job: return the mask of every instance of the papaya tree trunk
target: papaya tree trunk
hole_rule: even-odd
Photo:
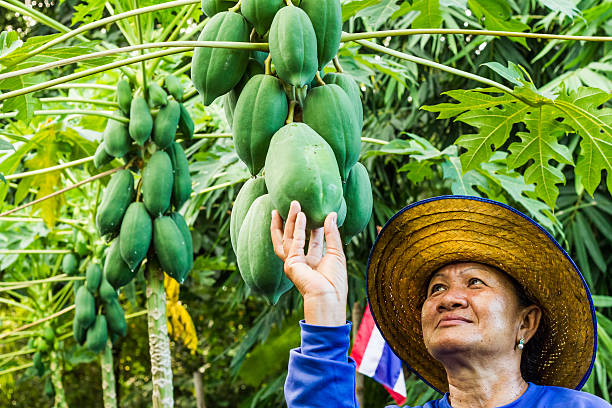
[[[50,353],[50,376],[52,384],[54,388],[55,395],[54,404],[54,408],[69,408],[66,400],[65,392],[63,387],[62,378],[63,369],[61,360],[59,355],[57,351],[53,350]]]
[[[197,370],[193,372],[194,385],[196,396],[197,408],[206,408],[204,393],[204,389],[202,376],[201,372]]]
[[[117,401],[115,383],[116,385],[113,364],[112,344],[109,340],[100,358],[100,362],[102,375],[102,384],[104,408],[117,408]]]
[[[355,341],[363,313],[363,309],[358,301],[353,303],[352,312],[352,322],[353,320],[352,335],[353,343]],[[358,372],[356,374],[356,397],[360,407],[364,407],[364,375]]]
[[[147,285],[146,290],[148,318],[149,348],[150,352],[153,389],[153,408],[170,408],[174,406],[173,395],[171,358],[166,316],[166,300],[164,286],[164,273],[156,262],[152,260],[147,263]]]

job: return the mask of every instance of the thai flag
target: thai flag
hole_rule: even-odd
[[[400,358],[395,355],[383,338],[380,332],[376,326],[368,304],[360,325],[350,356],[357,362],[357,371],[372,378],[383,385],[391,395],[398,405],[402,405],[406,400],[406,386]]]

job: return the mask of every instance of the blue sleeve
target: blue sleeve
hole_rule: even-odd
[[[356,362],[347,355],[350,344],[350,332],[352,324],[348,321],[344,326],[329,327],[309,325],[302,320],[300,324],[301,328],[301,347],[290,350],[288,373],[284,389],[286,402],[289,408],[358,408],[355,391]]]

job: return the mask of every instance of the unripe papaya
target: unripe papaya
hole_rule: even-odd
[[[183,98],[183,87],[180,81],[176,76],[172,75],[168,75],[165,79],[165,86],[169,93],[174,97],[176,101],[181,102]]]
[[[128,125],[118,120],[108,119],[105,129],[103,137],[104,148],[108,154],[114,157],[122,157],[127,153],[131,145],[131,141],[128,130]],[[121,114],[115,113],[114,117],[124,118]]]
[[[226,118],[229,125],[233,128],[233,117],[237,102],[244,87],[249,80],[256,75],[265,73],[264,65],[257,60],[251,58],[248,62],[245,72],[236,86],[224,96],[223,102]]]
[[[278,258],[274,252],[273,246],[270,234],[271,212],[274,208],[269,195],[265,194],[254,201],[248,211],[239,232],[237,258],[239,270],[244,281],[253,291],[262,295],[272,304],[276,304],[280,296],[292,287],[292,282],[285,276],[283,261]]]
[[[231,211],[230,222],[230,235],[232,247],[235,253],[237,253],[237,247],[239,232],[245,217],[253,201],[267,192],[266,189],[264,177],[256,177],[248,179],[240,190],[236,198]]]
[[[302,210],[306,215],[308,229],[318,228],[322,226],[327,215],[331,212],[338,212],[342,202],[342,183],[333,150],[325,140],[307,125],[303,123],[290,123],[279,130],[272,138],[266,159],[265,166],[266,171],[265,182],[273,204],[283,218],[287,218],[291,201],[296,199],[301,205]]]
[[[52,326],[51,326],[49,322],[46,322],[43,331],[43,337],[46,343],[50,345],[52,345],[55,339],[55,333]]]
[[[249,53],[245,50],[216,48],[196,47],[192,59],[191,78],[195,87],[202,96],[206,105],[210,105],[215,99],[231,90],[239,81],[245,71]],[[217,14],[207,23],[197,41],[216,41],[249,42],[249,31],[248,24],[242,15],[232,12],[222,12]]]
[[[160,216],[154,220],[153,229],[153,243],[156,255],[160,265],[164,271],[178,282],[182,284],[184,277],[188,272],[189,261],[186,256],[185,247],[186,244],[183,235],[173,219],[168,216]]]
[[[43,365],[42,359],[42,355],[40,351],[36,351],[34,354],[33,359],[33,366],[38,376],[42,376],[44,374],[45,370],[44,363]]]
[[[75,340],[79,345],[83,345],[86,339],[86,337],[87,329],[82,326],[82,325],[78,323],[78,321],[75,317],[73,320],[73,336]]]
[[[180,144],[174,142],[168,147],[167,152],[172,164],[174,176],[172,191],[172,202],[176,210],[181,208],[184,203],[189,199],[192,191],[192,187],[188,161],[184,151]]]
[[[135,275],[138,269],[138,266],[133,272],[121,256],[120,247],[120,239],[116,238],[111,244],[107,254],[104,266],[104,277],[113,288],[117,289],[129,283]]]
[[[235,2],[231,1],[221,0],[201,0],[201,8],[203,12],[207,17],[211,17],[218,13],[225,11],[234,6],[235,6]]]
[[[102,314],[98,314],[93,325],[88,328],[86,337],[85,346],[90,350],[97,353],[103,350],[108,340],[108,331],[106,317]]]
[[[126,115],[130,115],[130,107],[132,99],[132,92],[130,84],[127,80],[123,79],[117,83],[117,90],[116,97],[118,105],[122,112]]]
[[[102,276],[102,270],[101,266],[97,263],[92,262],[88,266],[86,272],[86,287],[89,291],[91,293],[95,295],[99,288]]]
[[[80,287],[84,285],[83,281],[81,280],[75,280],[73,283],[73,294],[76,298],[76,294],[77,294]]]
[[[178,125],[184,139],[188,140],[192,139],[194,132],[194,123],[188,111],[185,106],[181,102],[180,107],[180,116]]]
[[[303,9],[310,19],[316,34],[317,42],[318,69],[321,70],[332,60],[337,53],[339,48],[342,31],[342,13],[340,0],[302,0],[299,7]]]
[[[358,162],[353,167],[350,172],[346,183],[344,186],[344,195],[347,205],[347,214],[344,223],[340,229],[341,236],[344,243],[348,244],[354,236],[360,233],[367,225],[371,217],[373,205],[373,200],[370,180],[367,170],[362,164]]]
[[[188,265],[186,269],[184,274],[180,276],[180,280],[184,281],[189,273],[193,267],[193,243],[191,233],[187,224],[184,218],[181,214],[177,212],[170,213],[170,215],[173,220],[180,231],[184,239],[185,243],[185,252],[187,260]]]
[[[105,164],[109,163],[115,158],[107,152],[104,145],[104,141],[102,141],[98,146],[95,153],[94,158],[94,165],[96,169],[104,165]]]
[[[77,292],[75,300],[75,317],[80,325],[85,328],[89,328],[94,322],[96,317],[95,300],[94,295],[90,292],[89,292],[85,286],[81,286]]]
[[[301,87],[308,83],[314,77],[318,67],[317,52],[317,40],[313,26],[307,14],[300,8],[293,6],[286,6],[276,13],[271,26],[269,36],[269,45],[271,57],[276,69],[278,76],[286,82],[297,87]]]
[[[173,184],[173,172],[171,160],[166,152],[162,151],[157,151],[151,157],[143,172],[142,179],[142,189],[143,201],[149,213],[153,217],[161,216],[170,206]]]
[[[180,117],[180,104],[174,100],[170,100],[165,106],[160,109],[154,121],[153,140],[158,147],[164,149],[174,141],[175,136]]]
[[[307,124],[329,144],[334,152],[342,178],[345,181],[351,168],[358,161],[361,145],[361,134],[355,112],[352,108],[352,104],[347,95],[339,86],[332,84],[313,88],[307,95],[303,109],[303,122]]]
[[[159,84],[155,82],[151,82],[148,89],[149,97],[149,106],[154,107],[166,106],[168,99],[166,92],[162,88]]]
[[[103,276],[99,288],[99,294],[101,299],[103,303],[108,303],[119,298],[117,292],[107,280],[105,276]]]
[[[345,221],[346,216],[347,212],[347,205],[345,199],[343,198],[341,205],[337,213],[337,216],[336,223],[338,227],[341,227]]]
[[[78,269],[78,261],[74,253],[70,253],[66,254],[62,260],[62,271],[68,275],[70,276],[76,274],[76,273]]]
[[[44,394],[49,398],[54,398],[55,394],[55,390],[52,382],[50,378],[51,377],[47,377],[45,381],[44,388]]]
[[[98,208],[96,216],[96,222],[98,230],[101,236],[116,232],[119,230],[124,215],[127,208],[134,198],[134,180],[132,174],[129,170],[122,169],[116,172],[112,177],[104,192],[103,198]]]
[[[150,138],[153,127],[153,119],[150,112],[149,106],[143,96],[136,96],[132,101],[130,111],[129,135],[138,145],[142,146]]]
[[[285,4],[284,0],[242,0],[241,7],[241,12],[244,16],[254,27],[257,32],[262,36],[269,30],[275,15]]]
[[[135,270],[145,257],[149,248],[152,237],[152,222],[144,204],[141,202],[132,202],[127,210],[121,225],[119,240],[120,252],[123,259],[131,270]]]
[[[287,99],[280,80],[270,75],[256,75],[248,81],[241,93],[235,111],[233,131],[233,138],[237,153],[240,159],[245,162],[251,174],[256,176],[263,167],[271,138],[285,123],[288,112],[288,106]]]
[[[114,299],[104,305],[104,313],[108,325],[108,329],[112,332],[121,336],[126,336],[127,326],[124,311],[117,299]]]
[[[332,73],[327,74],[323,77],[323,81],[327,84],[334,84],[340,86],[344,90],[354,106],[357,117],[359,130],[361,130],[363,123],[363,109],[360,90],[356,81],[349,75],[341,73]]]

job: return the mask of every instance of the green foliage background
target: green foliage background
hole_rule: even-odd
[[[371,172],[375,209],[367,230],[346,247],[350,278],[349,305],[365,301],[365,264],[378,227],[403,206],[420,199],[446,193],[478,195],[509,203],[543,223],[575,259],[595,295],[599,321],[599,348],[595,371],[584,389],[609,400],[612,365],[612,299],[608,273],[612,264],[611,134],[612,44],[454,34],[437,35],[423,34],[379,39],[386,47],[497,81],[513,89],[522,101],[490,89],[476,90],[483,83],[345,42],[339,53],[342,66],[361,83],[364,108],[364,137],[377,140],[363,144],[361,160]],[[298,321],[302,314],[301,296],[292,289],[273,308],[250,294],[239,276],[229,240],[229,211],[247,171],[236,155],[230,138],[200,138],[187,147],[196,196],[187,204],[186,218],[193,227],[195,266],[180,295],[195,323],[200,343],[194,355],[180,343],[172,343],[176,407],[196,407],[192,373],[201,372],[207,407],[283,407],[282,389],[289,349],[299,346]],[[342,5],[346,33],[409,28],[461,28],[608,36],[612,35],[612,1],[486,0],[345,0]],[[137,65],[79,80],[101,87],[48,90],[3,101],[0,138],[16,147],[0,156],[0,172],[5,176],[93,155],[106,119],[96,115],[44,114],[45,109],[75,109],[72,103],[43,100],[50,97],[69,97],[114,102],[112,87],[121,75],[138,76]],[[28,219],[0,219],[0,249],[68,249],[87,259],[99,244],[92,223],[104,179],[27,210]],[[18,62],[18,56],[50,40],[59,31],[3,8],[0,27],[13,27],[24,44],[20,49],[9,54],[10,40],[0,44],[0,74],[58,59],[136,43],[129,20],[99,28],[44,52],[35,59]],[[27,364],[34,347],[29,340],[41,335],[41,325],[0,340],[0,406],[51,406],[52,398],[31,389],[42,389],[48,377],[37,378],[32,367],[9,371]],[[114,354],[119,406],[142,407],[151,405],[151,379],[145,316],[129,319],[129,334],[115,345]],[[71,312],[52,320],[64,368],[63,381],[69,406],[102,407],[98,358],[75,345],[71,335]],[[0,315],[3,333],[61,310],[73,302],[71,280],[0,292]],[[97,173],[90,164],[23,179],[0,186],[2,212]],[[66,1],[37,9],[65,26],[78,26],[134,7],[127,0]],[[0,255],[1,282],[18,282],[52,277],[61,273],[61,255]],[[182,39],[193,39],[206,21],[196,6],[159,11],[143,18],[144,41],[153,41],[184,16]],[[187,104],[200,134],[229,133],[220,101],[205,108],[185,75],[181,77],[190,97]],[[0,81],[0,89],[5,92],[120,59],[117,55]],[[188,73],[189,53],[171,55],[147,66],[154,81],[170,73]],[[144,281],[141,277],[123,291],[121,299],[127,313],[138,313],[144,306]],[[408,376],[409,405],[419,405],[436,396],[424,384]],[[381,386],[366,378],[366,407],[380,407],[392,402]],[[97,112],[111,110],[112,106],[85,104],[79,106]],[[580,129],[589,115],[598,119],[587,130]],[[140,7],[158,3],[152,0],[139,2]],[[4,357],[23,350],[23,355]]]

